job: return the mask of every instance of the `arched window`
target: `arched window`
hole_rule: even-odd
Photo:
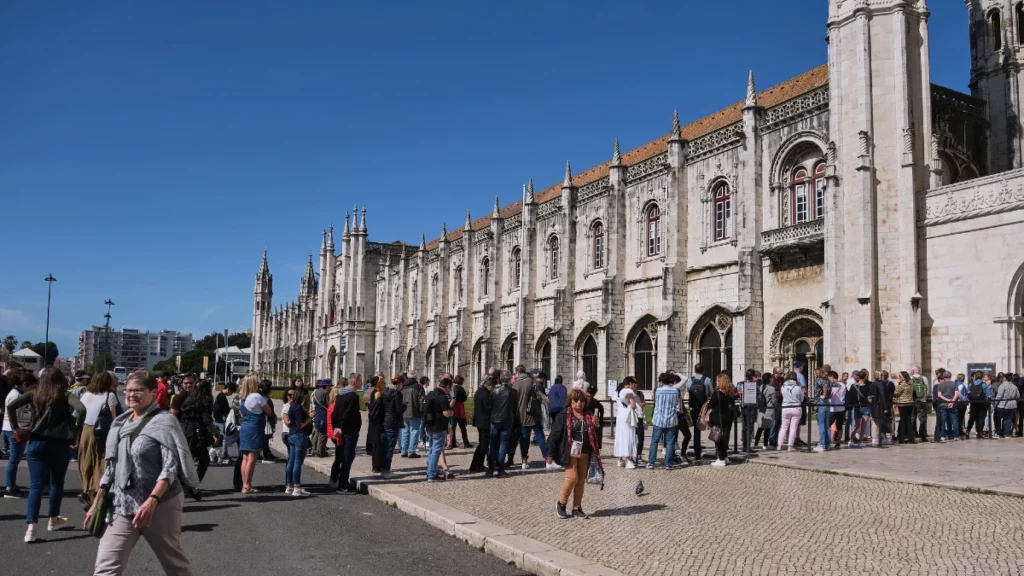
[[[646,216],[647,228],[647,256],[654,256],[661,253],[661,238],[660,215],[660,208],[655,204],[648,208]]]
[[[484,296],[488,295],[489,277],[490,270],[488,258],[484,258],[481,265],[481,292]]]
[[[992,42],[992,47],[993,51],[1000,51],[1002,48],[1002,26],[1000,13],[998,9],[991,10],[987,17],[990,35]]]
[[[646,330],[641,330],[634,341],[633,359],[634,375],[640,388],[643,389],[652,389],[656,388],[656,379],[654,365],[654,345],[650,336]]]
[[[414,317],[419,317],[419,302],[418,285],[418,281],[414,280],[412,286],[412,290],[411,294],[412,298],[412,304],[411,309]]]
[[[559,242],[557,236],[552,236],[549,241],[550,263],[550,278],[553,280],[558,278],[559,268]]]
[[[582,348],[581,359],[582,370],[588,383],[597,383],[598,350],[596,341],[591,334],[585,341]]]
[[[502,348],[502,367],[512,373],[515,363],[515,351],[517,340],[517,336],[514,334],[507,338]]]
[[[732,237],[732,215],[731,196],[729,187],[727,183],[721,182],[716,186],[714,196],[715,226],[715,241],[722,240]]]
[[[793,182],[792,186],[793,198],[793,223],[799,223],[806,222],[809,218],[809,198],[808,190],[810,183],[807,176],[807,170],[803,168],[798,168],[793,175]]]
[[[431,309],[436,310],[439,306],[439,278],[437,274],[432,277],[431,288]]]
[[[550,339],[545,341],[545,342],[541,350],[540,359],[540,367],[545,374],[550,375],[551,373],[551,348],[552,350]]]
[[[459,267],[457,267],[455,272],[456,294],[456,298],[457,302],[462,302],[463,297],[464,293],[463,282],[463,269],[460,265]]]
[[[600,269],[604,267],[604,250],[605,242],[603,224],[599,221],[594,223],[592,227],[593,245],[593,264],[594,269]]]
[[[819,162],[814,169],[813,182],[815,194],[814,213],[814,219],[822,218],[824,216],[825,206],[825,162]]]
[[[1017,38],[1018,44],[1024,46],[1024,2],[1020,2],[1016,4],[1015,13],[1017,32]]]
[[[704,367],[705,371],[704,374],[712,378],[713,382],[715,377],[721,370],[722,363],[721,358],[721,340],[720,333],[713,326],[709,326],[701,336],[699,344],[699,354],[700,362]]]
[[[519,248],[515,248],[512,252],[511,273],[512,285],[517,288],[520,287],[521,273],[521,252]]]

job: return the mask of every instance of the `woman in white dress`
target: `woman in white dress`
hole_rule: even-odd
[[[618,466],[631,469],[636,468],[635,462],[637,443],[635,424],[632,424],[629,417],[636,406],[636,382],[632,377],[628,377],[620,384],[617,394],[617,412],[614,449],[614,456],[618,458]]]

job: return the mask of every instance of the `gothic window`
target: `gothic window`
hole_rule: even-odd
[[[437,274],[435,274],[432,279],[431,292],[431,309],[436,310],[439,305],[439,279]]]
[[[807,221],[809,216],[808,207],[808,190],[810,183],[807,176],[807,170],[803,168],[799,168],[794,172],[792,188],[793,192],[793,205],[794,223],[801,223]]]
[[[507,338],[502,348],[502,367],[512,373],[515,363],[515,352],[517,341],[517,337],[514,333]]]
[[[457,267],[455,272],[456,294],[456,301],[461,303],[463,298],[463,285],[462,281],[463,277],[463,270],[461,266]]]
[[[647,256],[655,256],[661,254],[661,238],[660,215],[660,208],[655,204],[649,207],[646,214],[647,232]]]
[[[1016,4],[1015,13],[1017,32],[1017,40],[1019,45],[1024,45],[1024,2],[1020,2]]]
[[[481,269],[481,292],[484,296],[488,295],[488,289],[490,272],[489,259],[485,257],[482,262]]]
[[[714,238],[716,241],[730,238],[732,234],[732,210],[730,189],[726,182],[721,182],[716,186],[714,194],[715,233]]]
[[[557,236],[552,236],[549,241],[550,277],[553,280],[558,278],[559,266],[559,244]]]
[[[598,348],[594,336],[590,334],[585,341],[582,348],[580,360],[582,370],[588,383],[597,383]]]
[[[398,323],[400,316],[400,287],[396,284],[394,292],[394,297],[392,303],[393,308],[394,312],[394,318],[396,323]]]
[[[603,268],[605,263],[604,251],[605,247],[605,237],[603,225],[599,220],[592,225],[593,249],[593,266],[594,270]]]
[[[418,287],[418,282],[414,280],[411,293],[412,303],[411,309],[414,317],[418,317],[419,308]]]
[[[521,273],[521,252],[519,248],[514,248],[512,252],[511,273],[512,285],[517,288],[520,287]]]
[[[1002,48],[1002,26],[1000,13],[998,9],[991,10],[987,17],[989,30],[992,42],[992,51],[1000,51]]]
[[[656,348],[647,330],[640,330],[634,342],[633,353],[633,362],[634,376],[637,380],[638,385],[643,389],[652,389],[656,388],[655,360]]]
[[[552,348],[550,339],[545,341],[545,342],[541,350],[540,359],[540,366],[542,371],[546,374],[551,375],[551,356]]]
[[[815,167],[813,180],[815,197],[814,210],[814,219],[822,218],[824,216],[825,206],[825,162],[820,162]]]

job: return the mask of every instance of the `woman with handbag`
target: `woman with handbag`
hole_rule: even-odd
[[[221,440],[219,431],[213,419],[213,408],[212,387],[209,381],[204,380],[195,385],[194,376],[188,375],[183,380],[183,391],[174,397],[176,402],[172,402],[172,411],[179,419],[192,456],[197,465],[198,478],[202,481],[210,464],[209,448],[219,446]],[[200,491],[198,489],[186,492],[198,502],[202,497]]]
[[[618,466],[630,469],[636,468],[637,443],[637,436],[636,429],[638,422],[636,411],[639,406],[637,402],[635,393],[636,383],[635,379],[627,376],[619,385],[616,398],[617,414],[613,455],[618,458]]]
[[[78,464],[82,488],[79,498],[85,508],[88,509],[99,486],[99,482],[104,470],[105,440],[113,422],[120,412],[116,396],[111,390],[116,388],[117,382],[116,378],[110,371],[103,371],[96,374],[90,379],[85,392],[80,399],[86,410],[78,451]]]
[[[88,513],[84,526],[94,536],[100,537],[94,568],[94,576],[119,576],[124,573],[134,547],[140,537],[145,538],[166,574],[176,576],[192,576],[188,557],[181,548],[181,529],[185,490],[197,488],[199,484],[188,442],[175,416],[162,410],[155,401],[156,381],[149,371],[140,370],[131,374],[126,382],[125,395],[128,411],[115,419],[106,442],[106,466],[98,492]]]
[[[254,494],[260,491],[251,487],[255,469],[256,461],[263,447],[265,430],[268,417],[273,414],[267,400],[259,391],[260,382],[255,374],[249,374],[243,379],[240,396],[240,410],[242,418],[240,429],[239,444],[239,449],[242,454],[241,462],[242,494]]]
[[[708,439],[716,445],[716,461],[711,464],[717,467],[726,466],[728,458],[728,439],[735,400],[735,393],[729,375],[722,373],[717,376],[715,389],[708,402],[710,406],[709,419],[710,429]]]
[[[85,407],[74,394],[68,391],[68,381],[62,372],[54,367],[43,369],[35,390],[23,394],[7,405],[7,418],[19,438],[28,437],[26,453],[30,477],[30,487],[26,513],[27,528],[24,539],[27,544],[35,541],[43,487],[48,484],[50,488],[49,494],[48,531],[53,531],[67,524],[68,519],[60,514],[65,477],[72,450],[76,446],[86,411]],[[20,408],[27,405],[32,405],[33,417],[29,428],[18,428],[17,414]]]
[[[576,518],[588,518],[582,509],[582,501],[586,482],[589,476],[599,476],[589,472],[593,462],[600,476],[603,488],[603,468],[601,464],[599,450],[600,446],[597,436],[598,422],[593,414],[587,410],[588,399],[582,391],[574,389],[569,393],[567,401],[570,407],[554,420],[549,438],[549,446],[553,460],[565,468],[565,477],[556,506],[557,517],[561,519]],[[566,509],[571,494],[573,498],[571,515]]]
[[[287,442],[288,456],[285,473],[286,481],[285,494],[298,497],[310,496],[308,492],[301,488],[301,472],[304,460],[307,454],[308,439],[303,429],[312,423],[313,415],[303,406],[307,395],[304,388],[299,387],[293,390],[293,397],[287,411],[283,411],[282,415],[283,421],[288,432]]]

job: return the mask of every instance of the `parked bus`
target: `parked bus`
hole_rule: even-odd
[[[114,368],[114,373],[116,377],[119,384],[122,385],[126,382],[127,372],[125,367],[118,366]]]

